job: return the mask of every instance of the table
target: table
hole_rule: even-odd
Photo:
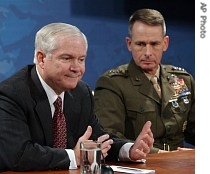
[[[150,154],[147,156],[147,160],[145,164],[135,163],[127,163],[123,162],[119,163],[109,163],[109,165],[119,165],[123,166],[130,167],[145,169],[151,169],[155,170],[155,174],[191,174],[195,173],[195,150],[189,150],[185,151],[173,152],[166,153],[154,154]],[[24,174],[79,174],[80,170],[78,169],[76,170],[71,170],[51,171],[42,171],[24,172]],[[10,171],[6,172],[2,172],[2,174],[20,174],[20,172],[15,172]],[[116,174],[120,174],[121,173],[115,172]]]
[[[145,164],[133,164],[120,163],[120,165],[130,167],[132,167],[144,169],[151,169],[155,170],[155,174],[194,174],[195,172],[195,150],[186,150],[188,151],[171,152],[167,153],[153,154],[148,155],[147,160]]]

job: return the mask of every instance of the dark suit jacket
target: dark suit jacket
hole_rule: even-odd
[[[160,83],[162,94],[162,99],[160,99],[152,84],[141,69],[136,65],[132,59],[130,63],[115,68],[107,71],[97,80],[96,87],[94,92],[95,104],[95,111],[102,125],[106,130],[115,134],[121,138],[126,138],[131,140],[135,140],[146,121],[150,120],[153,123],[151,128],[155,139],[154,147],[161,149],[164,149],[164,144],[170,145],[170,150],[175,150],[178,146],[183,147],[184,139],[189,143],[195,144],[195,93],[194,95],[195,85],[194,80],[190,74],[181,68],[179,68],[169,65],[161,65],[160,70]],[[159,149],[153,149],[156,153]]]
[[[66,152],[64,149],[52,148],[53,143],[52,130],[52,115],[47,96],[38,78],[34,65],[29,65],[21,70],[11,77],[0,84],[0,171],[9,170],[23,171],[30,170],[66,169],[68,169],[70,161]],[[64,113],[67,121],[68,143],[68,148],[73,149],[77,142],[79,137],[83,135],[88,125],[93,126],[93,134],[91,139],[97,139],[97,137],[105,133],[101,127],[93,112],[94,103],[91,91],[87,85],[84,82],[80,81],[75,89],[70,91],[65,92],[64,99]],[[120,147],[126,142],[115,139],[113,136],[115,142],[110,151],[107,159],[117,160]]]

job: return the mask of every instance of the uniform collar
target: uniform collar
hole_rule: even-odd
[[[156,71],[155,75],[152,75],[148,73],[144,72],[144,73],[147,77],[149,80],[153,77],[156,76],[159,81],[160,79],[159,80],[160,70],[160,65],[158,65],[158,67]]]

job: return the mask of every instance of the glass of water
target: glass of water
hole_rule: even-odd
[[[80,143],[80,173],[83,174],[100,174],[101,172],[101,143],[96,141],[88,140],[87,140]]]

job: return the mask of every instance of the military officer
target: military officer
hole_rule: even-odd
[[[132,59],[129,63],[107,71],[97,80],[94,92],[95,106],[95,111],[101,123],[107,131],[111,132],[122,138],[135,140],[146,121],[150,120],[152,123],[152,130],[155,141],[151,153],[153,153],[177,150],[178,147],[184,147],[184,141],[194,145],[195,143],[195,96],[194,92],[195,84],[193,76],[182,68],[169,65],[163,65],[161,61],[163,53],[167,50],[169,42],[169,36],[166,35],[166,28],[164,19],[161,13],[156,10],[150,9],[139,9],[129,18],[129,36],[125,38],[127,46],[132,55]],[[151,82],[153,77],[156,77],[158,89],[156,90]]]

